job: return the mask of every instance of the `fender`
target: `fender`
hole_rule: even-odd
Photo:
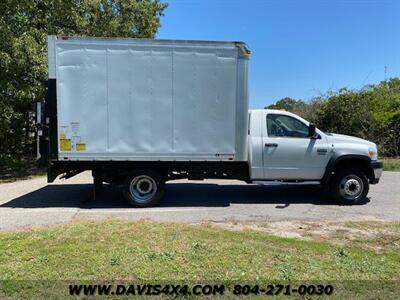
[[[370,165],[371,161],[370,157],[364,155],[358,154],[353,154],[347,153],[344,151],[338,151],[340,152],[335,152],[330,159],[326,167],[326,169],[323,177],[322,178],[321,182],[325,184],[329,182],[331,178],[334,174],[335,167],[339,164],[338,163],[344,160],[362,160],[366,162]],[[370,174],[366,174],[368,178],[369,176],[370,178]],[[373,172],[372,167],[371,170]]]

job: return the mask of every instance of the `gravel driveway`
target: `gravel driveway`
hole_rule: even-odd
[[[261,223],[273,221],[338,221],[375,219],[400,221],[400,172],[384,172],[380,184],[371,186],[368,202],[353,206],[340,206],[325,199],[311,187],[277,186],[266,186],[248,185],[236,180],[175,181],[167,184],[166,196],[157,208],[134,209],[127,205],[119,192],[106,186],[102,195],[95,201],[90,199],[92,177],[88,171],[66,181],[58,180],[52,184],[47,184],[44,177],[10,183],[0,183],[0,230],[10,230],[68,222],[73,220],[121,218],[134,220],[145,219],[160,221],[197,223],[210,221],[217,222],[248,222]]]

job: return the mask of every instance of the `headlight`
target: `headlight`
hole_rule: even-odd
[[[377,160],[378,158],[377,148],[369,148],[368,153],[368,154],[372,161],[373,160]]]

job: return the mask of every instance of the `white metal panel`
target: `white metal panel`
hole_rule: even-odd
[[[108,68],[109,72],[108,81],[109,133],[109,144],[108,153],[151,153],[155,154],[166,153],[173,151],[172,142],[172,54],[168,51],[159,52],[132,50],[108,50]]]
[[[151,51],[151,80],[150,84],[151,92],[151,100],[152,106],[150,118],[151,118],[151,135],[157,139],[152,138],[153,146],[150,152],[159,153],[170,153],[175,151],[173,143],[174,120],[173,109],[173,86],[172,63],[173,59],[171,51]]]
[[[235,125],[236,135],[236,160],[244,161],[248,161],[247,153],[248,155],[248,125],[249,127],[248,118],[249,117],[248,110],[248,103],[247,99],[249,98],[248,85],[248,59],[240,58],[237,62],[237,79],[236,112],[236,121]]]
[[[108,69],[108,112],[109,120],[108,124],[109,128],[109,141],[108,148],[109,152],[123,152],[130,151],[134,146],[134,128],[132,125],[132,117],[134,110],[131,102],[132,72],[132,68],[129,62],[131,55],[129,49],[120,49],[116,50],[109,50],[107,55]]]
[[[238,63],[238,48],[232,43],[158,41],[154,42],[138,40],[83,40],[79,39],[65,40],[53,39],[57,47],[56,60],[57,72],[59,133],[72,140],[72,150],[68,151],[60,148],[60,158],[65,159],[90,160],[229,160],[237,157],[241,160],[247,160],[246,142],[247,138],[247,63]],[[76,142],[82,143],[86,146],[78,151]]]
[[[71,153],[74,153],[76,142],[82,142],[86,144],[86,151],[94,153],[103,153],[107,147],[107,86],[106,53],[105,49],[96,49],[95,47],[88,49],[77,48],[72,45],[64,44],[61,46],[57,46],[57,101],[59,134],[65,134],[72,142],[72,146]]]
[[[174,136],[174,144],[176,151],[184,153],[205,153],[214,157],[216,153],[225,154],[234,154],[235,128],[235,107],[231,100],[236,98],[236,60],[231,57],[218,57],[215,53],[175,52],[174,57]]]

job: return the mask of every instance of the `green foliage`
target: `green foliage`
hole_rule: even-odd
[[[369,131],[372,120],[368,105],[369,101],[365,94],[345,89],[341,89],[337,94],[331,95],[321,106],[315,115],[318,119],[318,125],[330,132],[339,132],[343,134],[355,135],[364,137],[368,136]]]
[[[94,36],[148,38],[153,38],[160,26],[160,18],[167,5],[157,0],[73,0],[69,1],[57,0],[2,0],[0,4],[0,107],[0,153],[19,155],[33,153],[33,128],[32,111],[35,103],[44,97],[44,82],[47,76],[47,35]]]
[[[318,97],[307,103],[300,100],[294,100],[289,98],[285,98],[279,101],[275,105],[271,105],[266,108],[283,108],[298,114],[309,121],[316,123],[319,128],[325,131],[351,135],[370,140],[378,144],[380,153],[386,156],[400,156],[400,78],[393,78],[375,85],[370,85],[360,90],[351,90],[344,88],[336,92],[329,92],[325,95]]]

